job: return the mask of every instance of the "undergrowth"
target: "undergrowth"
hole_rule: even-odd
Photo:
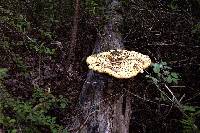
[[[177,73],[172,71],[172,68],[168,66],[166,62],[160,61],[162,62],[157,63],[153,63],[151,64],[152,68],[152,72],[147,74],[146,77],[151,84],[154,84],[159,91],[160,93],[160,101],[167,103],[173,107],[178,108],[181,113],[182,113],[182,117],[180,121],[179,119],[179,122],[181,126],[181,132],[186,133],[199,133],[200,131],[199,127],[196,125],[197,121],[197,118],[200,118],[200,106],[193,106],[188,103],[181,104],[184,97],[184,95],[178,100],[177,96],[173,93],[172,89],[170,89],[169,85],[174,85],[172,84],[178,85],[178,81],[181,80],[181,76]]]
[[[0,120],[1,128],[5,131],[9,133],[38,133],[43,132],[62,133],[60,132],[65,133],[67,132],[62,125],[59,124],[56,117],[51,115],[51,111],[55,109],[59,109],[60,111],[64,110],[67,106],[67,99],[65,98],[61,95],[59,97],[55,97],[49,90],[47,91],[42,90],[44,89],[39,88],[35,88],[33,93],[31,99],[27,100],[25,100],[21,98],[16,98],[9,94],[4,87],[2,83],[3,79],[6,75],[7,69],[5,68],[0,68],[1,91],[0,94]]]

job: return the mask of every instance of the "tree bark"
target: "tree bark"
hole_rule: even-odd
[[[66,71],[71,71],[72,67],[73,68],[75,57],[75,51],[77,44],[77,38],[78,26],[79,20],[80,4],[80,0],[75,0],[75,9],[73,21],[73,25],[71,38],[71,42],[69,46],[69,52],[67,62],[66,64],[70,64],[68,66],[68,70]]]
[[[82,110],[82,116],[81,125],[78,132],[83,133],[129,133],[129,120],[131,112],[130,97],[128,96],[121,96],[119,95],[115,96],[114,100],[105,99],[105,93],[110,89],[114,89],[111,87],[115,87],[111,82],[111,78],[107,76],[103,76],[103,74],[99,74],[93,71],[89,71],[85,83],[84,83],[80,97],[80,103]],[[100,34],[98,39],[97,39],[93,53],[99,53],[97,52],[107,51],[111,49],[123,49],[124,47],[122,42],[122,38],[118,27],[122,24],[122,15],[118,11],[121,7],[120,3],[116,0],[111,0],[113,1],[107,2],[109,11],[105,14],[108,14],[108,19],[107,23],[104,27],[103,32]]]

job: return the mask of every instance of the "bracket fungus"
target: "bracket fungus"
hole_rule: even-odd
[[[107,52],[104,52],[92,55],[88,57],[87,57],[86,61],[89,66],[88,67],[93,70],[102,73],[107,73],[112,76],[116,78],[130,78],[135,76],[139,73],[142,73],[144,69],[148,67],[151,63],[151,58],[150,60],[149,56],[133,51],[131,51],[118,49],[116,50],[111,50]]]

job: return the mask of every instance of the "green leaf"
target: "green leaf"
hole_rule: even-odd
[[[66,129],[65,130],[64,128],[62,133],[68,133]]]
[[[164,75],[169,75],[171,73],[167,70],[163,71]]]
[[[9,123],[15,123],[17,121],[15,119],[11,119],[10,118]]]
[[[183,106],[184,111],[193,112],[197,111],[196,110],[196,108],[192,106]]]
[[[64,102],[60,104],[61,108],[65,108],[66,106],[66,102],[65,104]]]
[[[44,102],[45,100],[45,98],[39,98],[39,102]]]
[[[174,72],[173,73],[172,71],[171,76],[177,79],[179,78],[178,74]]]
[[[161,65],[165,66],[168,64],[166,62],[162,62],[159,64],[163,64]]]
[[[0,68],[0,79],[6,76],[6,74],[8,71],[8,69],[6,68]]]
[[[51,129],[52,133],[57,133],[59,131],[55,128]]]
[[[170,76],[169,75],[166,79],[167,84],[168,83],[172,83],[172,77]]]
[[[154,73],[160,73],[160,69],[161,65],[157,63],[156,62],[153,66],[154,68],[153,69]]]
[[[13,129],[12,128],[11,133],[17,133],[17,129]]]
[[[178,79],[174,78],[172,78],[172,82],[175,82],[173,83],[178,84]]]

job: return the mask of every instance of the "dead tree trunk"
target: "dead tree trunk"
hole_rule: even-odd
[[[74,13],[73,22],[72,29],[71,42],[69,46],[68,56],[67,60],[65,64],[67,65],[67,67],[66,71],[69,73],[73,73],[72,70],[73,66],[74,68],[75,55],[75,51],[77,44],[77,36],[78,28],[80,8],[80,0],[74,0],[74,4],[75,8]]]
[[[127,95],[126,97],[118,95],[112,101],[104,97],[105,92],[115,86],[111,84],[108,88],[108,81],[112,79],[92,71],[89,71],[87,78],[83,86],[82,91],[80,97],[80,103],[82,110],[83,116],[82,114],[82,119],[79,130],[80,133],[129,133],[129,120],[131,112],[130,98]],[[119,31],[119,27],[122,23],[122,17],[118,11],[121,7],[121,6],[118,0],[113,0],[108,3],[108,9],[109,9],[107,13],[109,18],[106,25],[104,27],[102,34],[100,34],[98,39],[96,42],[95,47],[93,53],[96,53],[113,49],[123,49],[122,37]]]

